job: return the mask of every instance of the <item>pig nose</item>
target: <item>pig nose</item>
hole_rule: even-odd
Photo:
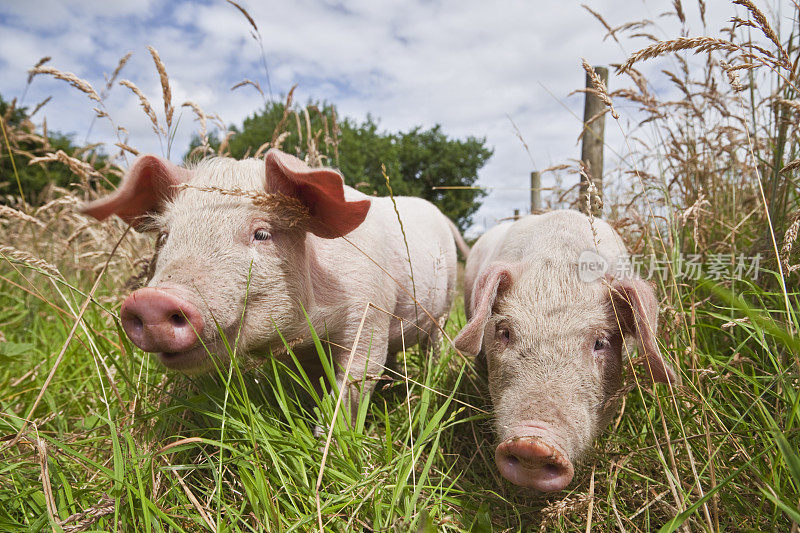
[[[574,473],[573,466],[567,457],[554,445],[549,444],[540,437],[536,436],[528,437],[513,437],[501,443],[496,449],[495,458],[499,471],[503,476],[514,484],[544,492],[551,492],[563,490],[571,481]]]
[[[145,352],[177,353],[188,350],[196,344],[203,329],[203,319],[196,307],[185,299],[161,289],[146,287],[133,292],[123,303],[120,313],[123,329],[134,344]]]

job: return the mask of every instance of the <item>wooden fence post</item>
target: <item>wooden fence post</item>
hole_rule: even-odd
[[[539,171],[532,171],[530,177],[530,186],[531,190],[530,197],[530,212],[534,213],[542,210],[541,189],[541,177]]]
[[[518,209],[514,209],[514,214],[513,218],[515,221],[519,219],[520,217],[520,210]]]
[[[587,92],[585,96],[581,160],[587,172],[595,186],[601,199],[603,195],[603,152],[604,144],[605,104],[594,94]],[[585,176],[581,175],[580,192],[580,206],[581,210],[588,213],[586,198],[588,191],[588,182]],[[596,66],[595,71],[601,80],[608,86],[608,68]],[[585,82],[587,90],[594,88],[587,73]],[[595,216],[600,216],[602,211],[595,206],[592,211]]]

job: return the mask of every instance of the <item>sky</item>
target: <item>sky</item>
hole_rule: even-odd
[[[604,37],[607,31],[577,0],[510,0],[502,2],[463,0],[420,1],[242,0],[261,32],[272,92],[277,100],[297,83],[296,103],[312,99],[335,103],[340,115],[362,120],[370,113],[386,131],[439,124],[450,137],[483,136],[495,154],[479,173],[479,184],[490,189],[468,233],[473,237],[514,212],[529,210],[529,172],[579,158],[583,94],[569,94],[584,85],[581,57],[596,66],[620,63],[640,47],[650,44],[644,39],[619,43]],[[42,57],[51,56],[50,65],[89,81],[99,91],[123,54],[134,53],[119,78],[132,80],[146,93],[161,117],[161,86],[146,46],[157,48],[169,74],[175,103],[190,101],[236,126],[264,104],[252,86],[230,91],[231,87],[246,78],[257,80],[267,90],[261,49],[242,13],[223,0],[130,1],[110,0],[0,0],[0,95],[7,100],[16,97],[28,108],[52,95],[36,121],[46,118],[49,129],[74,134],[76,142],[117,142],[108,120],[93,121],[95,103],[62,81],[38,75],[26,89],[27,71]],[[680,26],[674,14],[672,0],[585,0],[613,26],[647,18],[655,23],[648,31],[663,39],[680,36]],[[129,144],[143,151],[166,155],[133,93],[116,85],[107,96],[106,107],[115,122],[129,131]],[[717,35],[736,12],[727,1],[710,0],[704,30],[694,1],[684,1],[688,35]],[[620,163],[613,154],[626,154],[622,132],[636,124],[635,112],[620,103],[621,122],[607,121],[606,167]],[[187,108],[176,108],[182,114],[170,157],[179,163],[197,126]],[[656,93],[670,90],[668,83],[659,83],[659,62],[644,63]],[[629,84],[611,72],[610,89]]]

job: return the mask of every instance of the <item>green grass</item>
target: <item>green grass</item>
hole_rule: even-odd
[[[369,404],[363,403],[354,428],[344,422],[343,413],[333,422],[334,396],[317,397],[305,373],[291,360],[266,359],[257,368],[243,371],[237,361],[213,375],[192,379],[165,373],[155,360],[131,346],[112,314],[92,303],[21,437],[14,441],[75,320],[54,311],[46,300],[74,315],[85,297],[22,268],[18,271],[4,261],[1,274],[32,292],[25,292],[5,281],[0,286],[0,329],[6,338],[0,349],[0,531],[79,530],[166,531],[297,531],[324,530],[403,531],[586,530],[588,520],[594,530],[675,530],[682,522],[692,529],[786,531],[797,521],[800,490],[798,359],[798,293],[790,294],[788,315],[782,294],[738,282],[736,294],[706,282],[686,289],[681,305],[695,308],[693,318],[667,330],[666,351],[678,359],[686,386],[672,394],[665,388],[633,387],[614,422],[579,468],[568,491],[543,497],[512,487],[495,472],[486,380],[473,363],[446,347],[437,359],[414,348],[398,356],[398,363]],[[331,445],[322,469],[325,438],[316,438],[312,431],[318,423],[332,430]],[[446,329],[453,336],[465,319],[458,303]],[[329,358],[320,345],[319,351],[330,372]]]

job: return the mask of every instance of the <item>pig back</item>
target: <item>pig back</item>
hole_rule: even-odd
[[[346,199],[370,198],[371,206],[365,221],[357,228],[343,238],[329,240],[309,237],[319,263],[331,272],[326,285],[335,285],[337,294],[346,299],[346,307],[356,309],[355,315],[360,315],[368,301],[402,319],[407,347],[415,344],[418,337],[416,323],[424,332],[429,332],[433,326],[430,316],[437,320],[449,311],[456,280],[456,248],[447,218],[429,201],[412,197],[394,197],[394,204],[391,198],[366,196],[346,187]],[[390,320],[389,342],[392,347],[402,344],[400,322],[396,317]],[[332,301],[331,294],[316,300]],[[424,310],[415,307],[415,299]],[[342,307],[341,298],[337,306]]]
[[[395,197],[396,210],[390,198],[378,198],[376,204],[383,218],[382,226],[387,228],[386,241],[391,250],[391,270],[397,273],[395,279],[406,289],[398,291],[394,313],[404,320],[403,334],[406,345],[413,344],[418,337],[419,328],[429,334],[436,327],[431,318],[438,320],[449,312],[455,290],[457,263],[456,246],[448,219],[431,203],[423,199],[412,197]],[[390,349],[402,349],[400,321],[393,321],[390,328]],[[420,309],[415,304],[415,299],[419,303]]]
[[[582,213],[572,210],[556,210],[544,214],[527,216],[514,223],[506,233],[497,248],[497,253],[494,259],[511,263],[534,262],[540,259],[558,263],[577,263],[582,253],[588,251],[600,255],[608,264],[609,271],[614,271],[619,263],[627,258],[627,251],[622,240],[613,228],[606,222],[597,218],[591,219]]]

